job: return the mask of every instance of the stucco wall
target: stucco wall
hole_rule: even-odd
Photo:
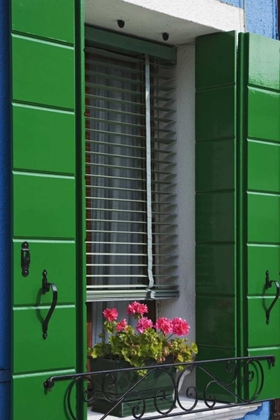
[[[1,310],[0,323],[0,418],[9,420],[10,392],[9,372],[10,364],[10,268],[10,247],[9,216],[10,212],[9,199],[9,109],[8,105],[9,97],[9,87],[8,46],[8,21],[8,0],[0,0],[0,99],[0,196],[0,306]]]
[[[220,0],[221,2],[244,8],[245,14],[245,29],[246,31],[266,36],[272,38],[276,39],[278,30],[277,15],[277,0]]]
[[[176,120],[177,156],[176,154],[177,168],[177,186],[176,190],[177,202],[178,246],[178,277],[180,284],[180,296],[178,300],[172,301],[160,301],[158,305],[159,316],[174,317],[179,316],[186,319],[191,326],[191,330],[189,336],[190,341],[195,341],[195,123],[195,50],[194,45],[186,45],[178,48],[177,62],[175,78],[176,80]]]
[[[272,38],[277,38],[277,25],[278,27],[277,18],[277,0],[247,0],[245,4],[246,10],[245,12],[246,16],[246,28],[248,32],[250,32],[266,36]]]
[[[85,21],[89,24],[111,30],[119,30],[116,19],[120,18],[125,21],[125,25],[121,32],[125,34],[143,37],[156,42],[162,42],[162,32],[169,32],[169,40],[164,42],[174,45],[183,45],[194,41],[195,37],[218,31],[228,31],[235,30],[239,32],[244,32],[244,12],[242,8],[223,3],[218,0],[176,0],[172,1],[168,0],[85,0]]]

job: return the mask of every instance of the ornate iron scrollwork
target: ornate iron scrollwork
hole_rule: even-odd
[[[49,377],[44,383],[45,390],[51,391],[57,381],[70,381],[66,397],[68,413],[73,420],[77,420],[73,406],[73,391],[78,385],[80,397],[86,404],[93,403],[97,398],[96,377],[103,375],[101,390],[103,396],[110,406],[107,412],[99,415],[101,420],[105,419],[116,407],[133,395],[135,396],[134,400],[131,405],[131,418],[149,420],[207,411],[216,410],[260,402],[261,393],[265,382],[263,363],[268,363],[270,367],[274,367],[275,357],[271,355],[262,356],[226,359],[218,359],[187,363],[175,364],[164,364],[145,367],[146,374],[139,377],[120,397],[113,399],[110,393],[110,388],[114,387],[119,373],[127,373],[136,372],[141,368],[131,368],[102,371]],[[170,378],[172,386],[172,395],[168,400],[168,406],[163,410],[161,405],[167,398],[166,391],[160,388],[153,394],[153,412],[147,416],[145,391],[138,391],[138,386],[145,382],[154,372],[158,373],[163,370]],[[199,389],[195,386],[188,386],[183,397],[179,392],[181,381],[185,372],[193,369],[200,370],[207,379],[204,385]],[[253,389],[253,394],[245,396],[237,394],[237,379],[244,385],[248,384],[248,390]],[[220,400],[217,396],[220,390],[234,402],[229,404],[216,402]],[[213,374],[213,364],[219,364],[219,373],[224,379],[219,378]],[[182,370],[174,377],[168,369],[179,366]],[[199,399],[203,401],[204,408],[197,407]],[[81,385],[84,381],[88,385],[81,391]]]

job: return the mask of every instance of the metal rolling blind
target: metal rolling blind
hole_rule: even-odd
[[[177,248],[176,233],[176,163],[174,147],[175,138],[174,125],[174,81],[171,76],[173,69],[148,56],[130,56],[91,46],[86,46],[86,185],[87,301],[107,300],[162,299],[178,296],[176,269]]]

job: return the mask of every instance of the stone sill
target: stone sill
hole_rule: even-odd
[[[203,411],[181,416],[169,417],[169,419],[180,420],[194,420],[206,420],[210,419],[233,420],[241,419],[248,413],[256,410],[262,404],[257,403],[255,404],[246,405],[240,406],[232,407],[221,409]],[[87,420],[99,420],[103,415],[102,413],[92,412],[89,407],[88,412]],[[181,397],[180,400],[185,407],[189,407],[187,406],[191,403],[189,399],[185,397]],[[196,410],[205,409],[205,405],[203,401],[198,401],[196,408]],[[115,420],[119,417],[112,416],[107,416],[106,419],[111,420]],[[173,410],[173,413],[179,412],[181,411],[180,407]],[[131,417],[125,417],[122,419],[133,419],[132,415]],[[152,416],[153,413],[147,413],[147,416]],[[218,404],[217,402],[216,407],[225,404]],[[158,413],[154,413],[155,416],[159,415]],[[189,404],[184,404],[188,402]],[[145,416],[144,415],[143,420],[144,420]]]

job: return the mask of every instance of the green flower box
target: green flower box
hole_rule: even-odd
[[[111,409],[113,409],[110,414],[119,417],[131,416],[133,412],[137,415],[141,414],[144,407],[143,399],[145,402],[145,412],[168,411],[173,405],[173,398],[174,388],[172,378],[174,380],[176,372],[176,367],[165,367],[152,371],[135,387],[133,391],[126,396],[123,401],[113,408],[117,402],[137,381],[142,378],[136,371],[125,372],[121,370],[132,367],[128,362],[124,361],[101,358],[90,358],[91,372],[117,369],[121,371],[111,374],[93,375],[92,378],[94,386],[95,398],[92,407],[92,411],[106,413]],[[146,366],[152,366],[156,364],[154,360],[150,360],[146,362]]]

